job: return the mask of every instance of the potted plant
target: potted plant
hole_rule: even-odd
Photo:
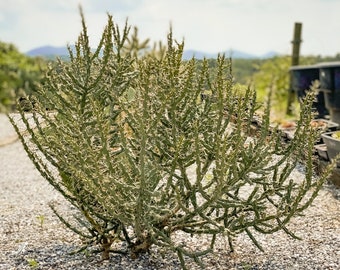
[[[324,143],[326,144],[327,150],[327,154],[330,160],[334,159],[340,152],[340,131],[331,131],[333,132],[328,132],[324,133],[321,135]]]
[[[322,118],[317,118],[319,119],[313,119],[310,123],[310,125],[314,128],[318,129],[322,132],[328,132],[335,131],[339,128],[339,124],[336,123]],[[285,120],[280,123],[278,127],[283,133],[285,138],[289,139],[290,140],[294,138],[294,136],[297,124],[295,121],[285,121]],[[318,143],[321,143],[321,139],[320,142]]]
[[[332,121],[321,118],[319,118],[311,121],[311,126],[325,131],[335,131],[339,128],[339,124]]]

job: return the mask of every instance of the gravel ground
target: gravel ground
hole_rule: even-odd
[[[165,253],[157,248],[135,260],[119,255],[113,255],[109,261],[101,262],[98,256],[83,254],[69,255],[70,252],[80,247],[81,243],[76,235],[61,224],[48,207],[48,203],[53,200],[58,201],[63,211],[69,211],[69,205],[40,175],[28,158],[19,141],[15,140],[15,133],[4,115],[0,115],[0,265],[0,269],[8,270],[13,269],[167,269],[180,269],[176,255],[169,253]],[[328,183],[321,191],[311,207],[306,210],[304,217],[295,218],[289,226],[298,236],[303,237],[302,241],[292,239],[282,232],[271,235],[258,235],[257,238],[265,249],[264,253],[256,249],[246,236],[240,234],[235,244],[236,252],[230,254],[226,239],[219,239],[215,252],[205,257],[204,261],[209,269],[301,269],[305,270],[314,269],[340,269],[340,217],[339,190]],[[178,240],[188,243],[193,247],[205,245],[204,237],[188,239],[179,233]],[[301,167],[294,172],[294,177],[302,177]],[[189,264],[189,269],[199,269],[195,264]]]

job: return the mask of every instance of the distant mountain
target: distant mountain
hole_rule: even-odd
[[[259,57],[260,58],[265,58],[263,59],[267,58],[271,58],[280,55],[278,53],[274,51],[269,51],[271,52],[268,52]]]
[[[188,60],[192,58],[193,56],[197,59],[210,58],[216,58],[218,55],[218,53],[208,53],[200,51],[190,50],[186,50],[185,52],[184,50],[183,58],[184,60]],[[249,59],[252,58],[258,58],[254,55],[253,55],[239,51],[232,50],[228,50],[228,51],[221,52],[220,54],[225,54],[226,57],[237,58]]]
[[[236,59],[250,59],[263,58],[261,59],[270,58],[278,55],[278,53],[272,51],[262,55],[257,55],[251,54],[244,52],[230,49],[220,53],[223,54],[227,57],[230,57]],[[183,54],[183,58],[184,60],[188,60],[192,58],[193,56],[197,59],[210,58],[216,58],[218,55],[218,53],[208,53],[200,51],[192,50],[185,50]]]
[[[66,46],[61,47],[47,46],[43,46],[41,47],[35,48],[25,53],[29,56],[35,57],[36,56],[64,56],[68,55],[68,51]]]
[[[183,57],[184,60],[188,60],[190,59],[194,56],[196,59],[211,58],[216,58],[218,54],[219,53],[207,53],[199,51],[189,50],[185,51],[184,50]],[[257,58],[256,56],[251,54],[239,51],[232,50],[228,50],[228,51],[221,52],[220,54],[224,54],[226,57],[237,58],[245,58],[243,59]]]
[[[192,50],[185,50],[183,53],[183,57],[181,57],[185,60],[188,60],[194,57],[197,59],[209,58],[216,58],[217,54],[206,53],[204,52]]]
[[[58,56],[63,58],[68,56],[68,51],[66,46],[62,47],[46,46],[35,48],[25,53],[31,57],[40,56],[45,57],[50,59]],[[275,52],[269,52],[263,55],[259,56],[236,50],[227,50],[223,52],[220,52],[224,54],[228,57],[240,59],[244,59],[265,58],[269,58],[278,54]],[[219,53],[207,53],[202,51],[190,50],[185,50],[183,54],[183,60],[190,60],[193,56],[197,59],[210,58],[216,58]]]

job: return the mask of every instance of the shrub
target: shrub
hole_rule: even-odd
[[[46,62],[42,59],[28,57],[18,51],[18,49],[12,44],[5,43],[0,41],[0,108],[0,112],[12,111],[15,104],[15,93],[19,94],[23,93],[30,94],[35,92],[35,82],[40,81],[43,73],[45,70]]]
[[[146,50],[140,55],[129,42],[129,28],[126,24],[121,32],[110,16],[98,47],[94,52],[90,49],[84,17],[81,12],[83,27],[74,51],[70,50],[70,63],[59,62],[56,68],[50,68],[35,98],[35,109],[32,114],[27,114],[19,107],[22,123],[13,116],[9,116],[30,158],[43,177],[75,207],[81,215],[73,221],[62,216],[52,204],[52,209],[67,226],[86,239],[83,249],[98,245],[103,259],[109,259],[109,252],[129,253],[134,257],[156,245],[177,253],[183,269],[188,256],[201,265],[200,257],[212,251],[218,236],[226,236],[233,251],[233,237],[245,232],[258,248],[262,249],[252,232],[268,234],[281,230],[295,237],[286,227],[287,223],[311,204],[330,171],[331,167],[319,178],[313,179],[313,147],[319,133],[308,124],[312,120],[311,107],[313,96],[308,94],[303,106],[294,139],[288,144],[282,144],[280,132],[271,126],[269,120],[269,101],[257,127],[254,123],[258,106],[254,89],[240,91],[234,87],[229,61],[222,56],[218,56],[216,74],[211,74],[206,60],[198,67],[196,60],[182,61],[184,43],[175,43],[170,32],[166,51],[161,54]],[[192,251],[174,240],[174,235],[178,230],[190,235],[206,235],[210,240],[210,245],[199,250]],[[290,178],[290,174],[299,162],[305,163],[306,171],[305,179],[301,182]],[[21,131],[20,124],[24,124],[26,132]]]

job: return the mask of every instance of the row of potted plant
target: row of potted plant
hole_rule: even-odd
[[[319,156],[325,160],[331,160],[335,158],[340,152],[340,129],[338,124],[329,120],[323,119],[316,119],[311,122],[312,127],[318,128],[322,130],[320,141],[314,146]],[[279,128],[283,133],[286,139],[290,140],[294,138],[294,135],[296,127],[296,123],[293,121],[283,121],[279,126]]]

